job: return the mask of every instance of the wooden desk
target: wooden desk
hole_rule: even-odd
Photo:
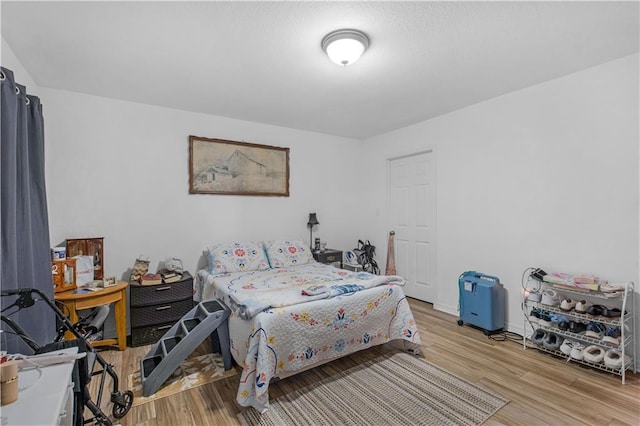
[[[70,321],[75,324],[78,320],[77,310],[93,308],[100,305],[104,305],[114,303],[115,313],[115,320],[117,339],[105,339],[91,342],[92,346],[96,347],[100,346],[117,345],[122,352],[126,347],[126,289],[129,283],[125,281],[120,281],[114,286],[97,291],[80,294],[76,294],[72,291],[68,291],[55,294],[55,299],[62,302],[68,307]],[[70,339],[76,338],[71,332],[67,332],[65,338]]]

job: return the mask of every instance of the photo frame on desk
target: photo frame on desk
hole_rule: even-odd
[[[117,280],[115,276],[110,276],[112,277],[104,277],[103,280],[103,287],[105,288],[109,287],[114,286],[117,284]]]
[[[289,148],[226,140],[189,136],[189,193],[194,194],[258,195],[265,196],[289,196]]]
[[[54,290],[54,293],[63,292],[75,289],[76,287],[76,259],[70,258],[53,260],[51,269],[52,273],[52,278]]]
[[[94,280],[101,280],[104,275],[104,237],[94,237],[92,238],[86,238],[66,239],[66,254],[68,258],[80,255],[93,256]]]

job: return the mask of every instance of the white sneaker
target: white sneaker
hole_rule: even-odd
[[[529,292],[527,296],[527,300],[533,302],[540,302],[541,300],[541,293],[535,290],[529,290]]]
[[[600,286],[600,291],[604,293],[610,293],[620,291],[624,291],[626,286],[626,284],[622,283],[611,283],[605,282],[607,283],[601,283]]]
[[[564,354],[568,356],[570,356],[572,350],[574,345],[574,342],[565,339],[561,346],[560,347],[560,351]]]
[[[611,349],[607,351],[604,356],[604,362],[607,367],[615,369],[620,369],[623,365],[623,358],[625,367],[630,361],[630,357],[626,355],[623,356],[620,351]]]
[[[558,306],[560,302],[559,297],[556,291],[551,289],[546,289],[542,294],[541,303],[545,305],[552,306]]]
[[[569,356],[573,359],[579,360],[583,360],[584,356],[583,351],[584,351],[584,347],[582,344],[578,343],[574,343],[573,347]]]
[[[576,302],[575,311],[579,313],[586,314],[587,310],[588,310],[589,304],[586,300],[581,300]]]
[[[624,295],[624,291],[613,291],[615,292],[604,293],[603,295],[608,298],[616,298],[621,297]]]
[[[567,298],[563,299],[560,305],[560,309],[566,312],[568,312],[572,310],[576,307],[577,302],[572,299]]]
[[[590,345],[583,350],[583,356],[584,360],[590,362],[598,364],[602,362],[604,358],[605,354],[605,350],[601,347],[596,345]]]

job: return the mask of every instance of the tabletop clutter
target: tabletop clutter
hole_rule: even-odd
[[[117,283],[115,276],[104,276],[104,256],[103,251],[104,237],[87,238],[66,239],[65,245],[51,248],[52,274],[53,284],[55,293],[85,288],[94,289],[111,286]]]
[[[182,280],[182,275],[184,272],[182,261],[177,258],[169,258],[161,261],[157,273],[150,273],[149,268],[150,262],[147,256],[141,255],[135,260],[130,277],[130,282],[136,282],[142,285],[153,285],[165,283],[167,284],[177,282]]]

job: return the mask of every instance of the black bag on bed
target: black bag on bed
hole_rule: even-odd
[[[358,259],[358,263],[363,266],[363,270],[378,275],[380,271],[376,261],[374,260],[375,254],[375,246],[372,245],[368,239],[365,244],[362,240],[358,240],[358,247],[353,250]]]

